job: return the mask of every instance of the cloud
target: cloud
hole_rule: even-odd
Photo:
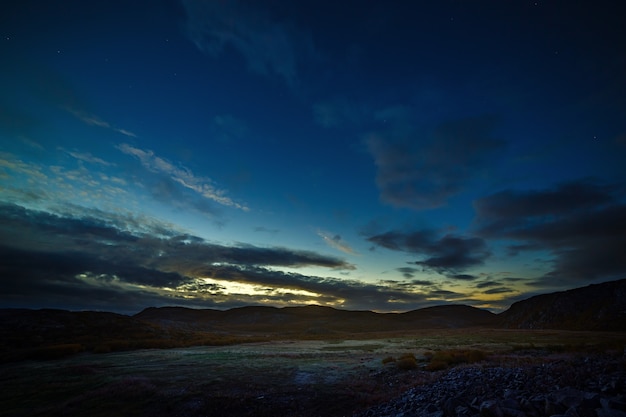
[[[0,305],[5,306],[73,308],[77,309],[96,308],[125,312],[134,312],[151,305],[183,305],[193,307],[230,307],[249,304],[269,303],[276,305],[309,304],[313,302],[353,309],[388,309],[409,310],[442,301],[438,288],[423,290],[416,289],[429,283],[422,281],[411,282],[409,286],[378,285],[352,280],[316,276],[280,271],[280,267],[296,268],[306,266],[349,270],[355,268],[343,260],[310,252],[277,247],[263,248],[250,245],[227,246],[210,243],[199,237],[181,232],[155,220],[102,213],[96,209],[86,210],[76,207],[73,213],[53,213],[28,209],[16,205],[0,204],[0,273],[5,278],[0,296]],[[253,293],[237,290],[238,285],[254,289]]]
[[[454,274],[446,276],[451,279],[465,281],[471,281],[477,279],[478,277],[474,275],[468,274]]]
[[[21,135],[18,139],[23,143],[29,147],[29,148],[34,149],[38,151],[45,151],[45,148],[41,144],[34,140],[30,138],[22,136]]]
[[[134,133],[125,129],[118,128],[96,116],[89,111],[90,106],[83,93],[76,89],[74,85],[65,76],[49,67],[38,62],[25,60],[18,57],[13,57],[2,68],[2,76],[12,81],[12,85],[3,91],[5,97],[19,96],[25,92],[33,98],[48,105],[64,109],[88,125],[105,128],[129,137],[137,137]],[[39,117],[17,107],[12,104],[8,106],[0,102],[0,130],[4,130],[14,134],[28,134],[35,128],[42,127],[44,123]],[[13,103],[22,101],[14,99],[8,101]]]
[[[342,239],[340,235],[334,234],[318,229],[317,233],[324,241],[327,245],[335,249],[350,255],[356,255],[357,253]]]
[[[586,281],[623,278],[626,273],[626,259],[623,255],[623,249],[626,245],[626,206],[624,202],[625,190],[623,185],[609,184],[589,179],[580,179],[541,190],[505,190],[474,201],[476,216],[474,225],[478,234],[486,238],[503,239],[514,242],[515,253],[530,251],[548,251],[552,254],[551,270],[539,280],[545,283],[567,283],[574,284]]]
[[[71,156],[80,162],[74,169],[61,165],[50,165],[21,159],[17,156],[9,153],[0,153],[0,181],[5,182],[2,192],[4,201],[22,202],[38,200],[43,204],[51,205],[78,204],[90,206],[97,202],[99,206],[119,206],[119,199],[124,198],[131,204],[133,197],[122,187],[128,183],[122,178],[98,172],[97,167],[104,167],[113,165],[90,154],[70,151]],[[84,166],[87,161],[94,166],[88,168]]]
[[[493,281],[485,281],[476,284],[476,288],[482,289],[483,288],[493,287],[501,285],[499,282]]]
[[[279,233],[281,231],[278,229],[271,229],[261,226],[259,226],[254,228],[254,231],[257,232],[273,234]]]
[[[483,294],[499,294],[516,292],[516,291],[510,288],[504,287],[498,287],[494,288],[491,288],[487,290],[483,291]]]
[[[386,131],[369,134],[366,139],[366,145],[375,162],[377,169],[376,183],[379,189],[382,201],[397,207],[403,207],[418,210],[432,209],[445,205],[450,198],[462,192],[472,179],[481,174],[488,164],[490,157],[503,146],[503,142],[493,137],[495,122],[494,117],[482,117],[452,121],[440,125],[432,132],[419,132],[410,126],[410,121],[405,116],[392,124],[396,127]]]
[[[213,129],[218,139],[224,142],[229,142],[243,138],[248,132],[248,127],[245,121],[242,120],[231,115],[216,115],[212,121]]]
[[[100,158],[94,156],[88,152],[70,151],[64,150],[67,154],[80,161],[98,165],[107,166],[114,166],[115,164],[106,161]]]
[[[105,121],[94,115],[86,113],[82,111],[71,108],[68,107],[68,111],[85,123],[89,125],[96,126],[112,130],[123,135],[134,138],[138,136],[137,135],[127,130],[114,127],[109,123]]]
[[[126,262],[144,267],[151,266],[163,271],[178,271],[181,275],[194,273],[199,269],[217,265],[264,266],[286,266],[290,267],[311,266],[345,269],[353,269],[353,266],[336,258],[320,255],[313,252],[293,250],[282,248],[263,248],[250,245],[226,246],[209,243],[198,237],[184,234],[175,229],[169,229],[166,224],[145,220],[140,228],[135,224],[139,219],[116,215],[93,217],[89,216],[73,217],[26,209],[15,205],[0,205],[0,218],[2,222],[2,242],[12,242],[12,246],[37,250],[49,250],[53,251],[57,248],[65,252],[82,253],[112,262]],[[100,214],[95,208],[82,213]],[[20,237],[11,239],[12,234]]]
[[[26,162],[20,159],[16,156],[10,153],[4,152],[0,152],[0,169],[13,172],[18,176],[27,178],[32,181],[43,183],[47,182],[48,176],[43,171],[43,167],[38,165]]]
[[[296,86],[298,79],[298,60],[305,54],[312,51],[310,37],[290,24],[276,19],[269,11],[261,9],[257,3],[232,0],[220,1],[182,0],[187,15],[186,30],[189,37],[195,44],[197,48],[215,59],[228,47],[232,47],[242,55],[251,71],[263,75],[275,75],[284,79],[289,86]]]
[[[126,154],[136,157],[145,169],[168,180],[157,183],[161,188],[157,194],[162,193],[167,195],[177,192],[170,186],[176,184],[194,192],[199,196],[223,205],[247,211],[248,207],[242,204],[236,202],[226,195],[226,191],[219,189],[215,187],[212,180],[208,178],[195,176],[193,172],[187,168],[180,165],[176,166],[171,162],[154,154],[151,150],[143,150],[128,144],[120,144],[116,148]]]
[[[491,255],[485,242],[482,238],[457,236],[449,234],[439,237],[435,231],[428,229],[423,229],[413,232],[390,231],[366,238],[367,240],[378,246],[392,250],[406,252],[424,258],[414,263],[427,269],[461,279],[468,279],[469,275],[458,274],[471,267],[481,265]]]
[[[401,272],[405,279],[406,278],[413,278],[415,273],[420,271],[418,269],[411,267],[400,267],[395,269],[400,272]]]

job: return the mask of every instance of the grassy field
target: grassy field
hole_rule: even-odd
[[[227,346],[140,350],[97,354],[81,353],[57,360],[23,361],[0,365],[0,416],[157,416],[296,415],[350,415],[352,411],[376,404],[418,384],[428,383],[438,373],[423,371],[435,357],[445,362],[443,368],[474,360],[458,360],[466,352],[482,352],[475,358],[483,363],[545,360],[552,355],[605,353],[622,354],[626,345],[626,333],[464,329],[422,331],[411,334],[378,334],[367,337],[323,340],[282,340]],[[408,358],[416,366],[400,366]]]

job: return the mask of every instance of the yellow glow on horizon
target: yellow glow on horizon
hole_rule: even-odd
[[[290,294],[308,297],[320,297],[320,294],[309,291],[298,289],[269,286],[268,285],[264,286],[240,282],[223,280],[211,278],[198,278],[196,282],[202,286],[216,287],[215,292],[224,295],[228,295],[233,294],[253,296],[268,295],[277,295]],[[183,289],[183,291],[189,291],[184,289]]]

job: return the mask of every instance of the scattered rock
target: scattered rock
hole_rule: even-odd
[[[538,364],[534,363],[513,366],[480,364],[454,368],[441,372],[439,378],[431,383],[415,387],[394,400],[371,408],[354,416],[357,417],[395,417],[399,415],[417,417],[626,417],[626,374],[623,360],[598,355],[593,357],[567,357]],[[414,371],[418,377],[424,371]]]

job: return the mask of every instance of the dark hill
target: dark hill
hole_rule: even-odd
[[[415,310],[400,314],[400,319],[419,323],[426,328],[458,328],[482,326],[495,326],[498,321],[496,315],[486,310],[476,308],[465,305],[442,305]]]
[[[445,305],[416,310],[404,313],[377,313],[369,311],[351,311],[319,306],[289,307],[282,308],[253,306],[229,309],[225,311],[211,310],[194,310],[183,308],[149,308],[134,316],[138,319],[165,326],[206,331],[223,331],[285,333],[304,333],[313,334],[333,332],[373,332],[422,329],[427,328],[457,328],[495,325],[498,317],[491,312],[464,305]]]
[[[268,336],[297,338],[336,335],[342,337],[356,333],[480,327],[530,329],[594,330],[626,331],[626,279],[560,292],[540,295],[515,303],[506,311],[498,315],[488,311],[464,305],[443,305],[399,313],[377,313],[369,311],[351,311],[319,306],[287,307],[249,306],[227,310],[195,309],[176,307],[148,308],[133,316],[105,312],[52,310],[0,309],[0,361],[45,357],[56,357],[82,350],[98,352],[154,347],[176,347],[227,344],[264,340]]]
[[[151,346],[168,346],[172,335],[159,326],[117,313],[85,311],[76,312],[52,309],[33,310],[23,309],[0,309],[0,362],[24,359],[51,359],[64,356],[84,350],[97,351],[125,350]],[[137,341],[150,341],[150,344],[143,344]]]
[[[154,326],[128,316],[109,312],[80,311],[74,312],[64,310],[50,309],[33,310],[25,309],[0,309],[0,338],[6,343],[11,344],[14,339],[18,339],[30,346],[36,345],[39,340],[44,340],[48,343],[64,343],[88,340],[95,340],[115,334],[122,338],[131,335],[144,335],[149,334],[154,336],[160,330]]]
[[[525,300],[514,303],[509,309],[499,315],[502,326],[508,328],[531,329],[595,330],[626,331],[626,279],[608,282],[565,291],[535,296]]]

